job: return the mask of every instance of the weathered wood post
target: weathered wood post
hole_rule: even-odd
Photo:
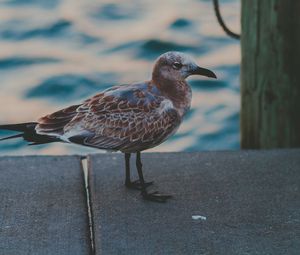
[[[241,42],[242,50],[242,62],[241,93],[242,97],[241,108],[241,148],[269,148],[292,147],[300,147],[300,0],[242,0],[242,38]]]

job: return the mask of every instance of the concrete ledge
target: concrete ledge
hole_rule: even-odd
[[[278,151],[247,151],[192,153],[166,153],[144,154],[143,158],[146,180],[155,180],[155,190],[173,194],[174,199],[165,204],[158,204],[142,201],[138,192],[126,190],[123,185],[124,179],[124,167],[123,156],[117,154],[95,155],[90,156],[90,181],[96,248],[96,254],[298,254],[300,249],[300,150],[282,150]]]
[[[124,160],[122,154],[97,154],[88,156],[88,166],[89,200],[92,213],[88,221],[88,214],[85,187],[80,157],[76,156],[24,157],[0,157],[0,254],[95,254],[173,254],[300,254],[300,149],[294,150],[211,152],[191,153],[146,153],[142,155],[146,180],[155,180],[155,185],[150,189],[172,194],[174,198],[165,204],[159,204],[142,200],[138,191],[127,190],[124,186]],[[90,241],[89,220],[92,224],[94,243]],[[132,161],[132,173],[136,172],[133,156]],[[91,244],[95,244],[95,251],[91,251]]]
[[[72,254],[76,255],[89,254],[91,250],[90,244],[88,218],[86,202],[85,186],[81,166],[80,158],[77,156],[64,156],[60,157],[54,156],[30,156],[26,157],[0,157],[0,195],[1,199],[0,208],[0,255],[21,255],[26,254],[35,255]]]

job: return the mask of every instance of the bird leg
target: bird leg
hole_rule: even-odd
[[[129,153],[125,153],[125,162],[126,174],[125,185],[127,188],[141,190],[142,188],[140,181],[141,180],[131,181],[130,174],[130,160],[131,154]],[[146,182],[145,185],[147,187],[153,184],[153,182]]]
[[[165,201],[173,196],[168,195],[164,195],[159,193],[158,191],[149,193],[146,191],[147,186],[144,180],[142,169],[142,164],[141,159],[140,152],[137,152],[136,155],[136,165],[139,177],[139,181],[141,188],[141,194],[145,200],[148,200],[156,202],[167,202]]]

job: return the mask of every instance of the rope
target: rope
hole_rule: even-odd
[[[241,37],[241,35],[233,32],[227,27],[221,15],[219,5],[219,1],[217,0],[213,0],[214,7],[215,13],[216,16],[219,24],[223,29],[227,35],[231,37],[236,39],[240,39]]]

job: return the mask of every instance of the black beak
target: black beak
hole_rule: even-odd
[[[191,71],[192,76],[193,75],[200,75],[208,77],[217,79],[217,77],[214,72],[213,72],[210,70],[196,66],[198,67]]]

